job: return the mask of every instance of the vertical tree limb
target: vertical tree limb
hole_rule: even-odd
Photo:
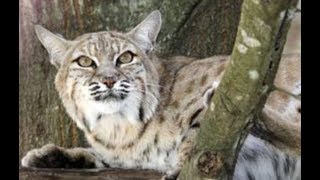
[[[237,155],[244,139],[248,133],[249,128],[255,115],[260,112],[263,107],[268,89],[268,84],[273,82],[277,66],[279,63],[291,18],[286,18],[297,5],[297,0],[244,0],[242,7],[241,16],[236,39],[229,65],[226,70],[225,74],[217,90],[200,128],[196,141],[196,145],[190,159],[185,165],[180,175],[180,179],[191,179],[195,180],[200,179],[232,179],[232,176]],[[270,71],[270,63],[273,64]]]

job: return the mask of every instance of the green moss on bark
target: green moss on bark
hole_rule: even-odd
[[[254,116],[260,108],[255,106],[259,104],[262,95],[267,92],[264,83],[266,75],[271,76],[273,74],[268,74],[269,70],[269,64],[271,61],[276,62],[281,59],[272,59],[274,54],[281,53],[273,51],[278,41],[284,41],[286,37],[286,32],[280,36],[278,35],[282,25],[284,12],[289,9],[296,6],[297,0],[289,1],[291,0],[281,1],[273,0],[269,1],[257,0],[244,0],[242,7],[241,19],[238,29],[236,41],[231,56],[231,61],[219,86],[212,101],[214,105],[214,111],[209,110],[206,114],[206,118],[203,120],[196,142],[196,146],[194,152],[190,161],[185,165],[181,174],[181,179],[207,179],[209,174],[202,173],[201,167],[195,166],[199,161],[198,157],[201,157],[204,152],[210,152],[213,154],[218,154],[223,161],[224,166],[220,166],[219,173],[208,177],[215,179],[232,179],[233,171],[237,154],[242,143],[247,134]]]

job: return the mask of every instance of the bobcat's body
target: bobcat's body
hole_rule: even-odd
[[[191,146],[191,142],[185,141],[186,135],[195,121],[205,110],[208,99],[208,93],[214,89],[219,82],[221,76],[213,76],[213,74],[205,72],[218,73],[217,68],[223,68],[227,58],[223,56],[216,57],[194,62],[190,61],[185,61],[180,67],[172,66],[173,61],[165,61],[168,63],[159,64],[159,68],[163,71],[160,77],[160,85],[151,85],[151,87],[156,86],[160,91],[159,104],[162,106],[157,106],[153,116],[149,119],[145,120],[146,123],[129,124],[125,122],[121,125],[121,121],[126,121],[120,114],[110,115],[104,114],[91,132],[86,134],[91,145],[102,154],[102,158],[112,167],[155,169],[165,172],[175,168],[179,160],[179,156],[183,156],[186,154],[179,154],[184,150],[182,144],[187,143],[183,146]],[[111,124],[114,124],[108,132],[104,130],[110,128]],[[199,76],[192,76],[198,71]],[[218,75],[223,75],[221,69]],[[210,76],[215,78],[212,82]],[[160,58],[154,60],[160,62]]]
[[[194,141],[195,131],[201,124],[201,120],[220,81],[228,61],[228,56],[216,56],[200,60],[184,57],[175,57],[167,60],[159,58],[152,53],[153,45],[160,28],[160,15],[157,11],[146,18],[143,22],[130,32],[125,34],[116,32],[97,32],[83,35],[72,41],[67,41],[54,35],[40,27],[36,27],[37,35],[49,52],[52,64],[59,68],[55,83],[60,96],[68,113],[85,135],[92,148],[88,149],[80,148],[66,150],[49,144],[42,149],[30,151],[22,161],[22,165],[26,166],[47,167],[63,167],[67,168],[82,167],[111,167],[152,169],[166,173],[169,178],[177,175],[185,159],[192,148]],[[51,156],[64,156],[68,163],[64,164],[56,162],[56,158],[47,158]],[[249,176],[240,172],[236,172],[241,180]],[[293,160],[290,165],[295,166],[297,161]],[[288,175],[293,176],[293,169]],[[85,158],[82,162],[79,157]],[[237,167],[241,165],[239,160]],[[255,177],[253,172],[250,176]]]

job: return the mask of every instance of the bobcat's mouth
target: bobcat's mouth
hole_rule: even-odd
[[[102,84],[97,82],[93,82],[89,84],[89,91],[90,95],[94,100],[99,101],[119,101],[123,100],[128,97],[129,94],[132,89],[130,84],[125,80],[121,81],[120,80],[119,84],[115,84],[112,88],[109,88]]]
[[[123,100],[127,97],[129,92],[115,91],[109,90],[109,92],[107,91],[100,94],[94,97],[95,100],[98,101],[112,101],[112,100],[116,101]]]

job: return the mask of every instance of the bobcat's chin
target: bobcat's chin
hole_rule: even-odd
[[[121,101],[125,100],[128,96],[128,93],[124,94],[125,93],[108,92],[109,93],[102,94],[93,98],[95,99],[93,100],[97,101],[101,101],[107,103],[111,101]]]
[[[88,122],[92,122],[89,129],[96,127],[94,126],[99,122],[108,119],[112,117],[118,121],[124,122],[127,121],[134,124],[141,122],[140,117],[140,111],[139,107],[143,104],[143,94],[139,91],[131,90],[133,91],[128,92],[124,94],[121,92],[114,91],[106,92],[102,93],[95,97],[90,97],[90,99],[85,99],[88,97],[81,97],[74,102],[79,111],[84,113],[76,115],[76,119],[81,119],[85,118]]]

